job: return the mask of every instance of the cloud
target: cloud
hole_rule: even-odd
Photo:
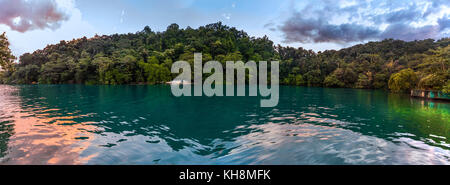
[[[308,43],[313,42],[317,43],[324,42],[350,42],[370,39],[377,38],[380,32],[375,28],[367,27],[363,25],[353,24],[345,24],[335,25],[329,24],[326,20],[322,19],[306,19],[302,18],[300,14],[297,14],[291,18],[281,26],[281,31],[284,33],[286,42],[297,42]]]
[[[13,30],[21,32],[25,32],[30,30],[41,29],[49,28],[53,30],[59,28],[62,22],[68,19],[67,15],[59,10],[55,1],[51,0],[0,0],[0,24],[4,24],[8,26]]]
[[[10,48],[15,56],[18,57],[24,53],[28,52],[32,52],[38,49],[42,49],[48,44],[56,44],[63,40],[71,40],[74,38],[80,38],[84,36],[89,37],[87,38],[94,36],[98,31],[94,26],[84,20],[81,12],[76,6],[74,0],[56,0],[57,6],[59,8],[68,15],[69,19],[67,21],[63,21],[58,29],[54,30],[44,29],[40,29],[30,30],[24,33],[23,32],[19,32],[4,24],[0,24],[0,34],[5,31],[11,44]]]
[[[231,14],[229,13],[223,13],[222,15],[225,19],[230,20],[231,18]]]
[[[285,43],[321,43],[325,42],[334,43],[342,43],[357,42],[369,40],[379,40],[387,38],[399,39],[408,41],[426,39],[430,38],[437,39],[445,36],[444,31],[450,27],[450,2],[435,0],[406,2],[398,1],[381,0],[365,1],[353,1],[349,3],[343,0],[339,1],[324,0],[317,2],[310,2],[305,4],[300,11],[293,10],[290,16],[276,28],[282,32]]]
[[[120,23],[123,23],[124,22],[125,10],[122,10],[121,14]]]
[[[429,25],[418,27],[412,27],[412,26],[405,24],[399,23],[397,24],[393,24],[388,27],[385,31],[381,32],[378,36],[379,39],[388,38],[392,38],[409,41],[414,40],[420,40],[432,38],[437,38],[438,35],[440,35],[440,26],[437,26]]]
[[[442,18],[438,20],[438,23],[440,31],[444,31],[445,29],[450,28],[450,19],[448,18]]]

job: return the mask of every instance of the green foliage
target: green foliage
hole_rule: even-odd
[[[13,62],[15,58],[10,53],[8,48],[9,44],[4,33],[0,38],[0,52],[2,67],[8,71],[2,72],[0,82],[7,83],[26,84],[35,82],[44,83],[117,84],[125,84],[146,83],[151,84],[162,83],[172,80],[174,75],[169,72],[172,64],[177,61],[186,61],[193,65],[195,52],[202,52],[204,63],[214,60],[224,63],[228,61],[280,61],[280,82],[285,85],[388,89],[398,92],[402,92],[408,89],[417,88],[443,90],[448,86],[450,58],[450,39],[446,38],[436,41],[430,39],[419,41],[408,42],[390,39],[377,42],[370,42],[339,50],[329,50],[317,53],[311,50],[299,48],[276,46],[265,36],[261,38],[250,37],[247,33],[218,22],[194,29],[189,27],[182,29],[176,24],[171,24],[164,32],[153,32],[148,26],[136,33],[122,34],[116,34],[108,36],[96,36],[89,39],[85,37],[68,41],[62,41],[58,44],[48,46],[44,49],[21,55],[17,65]],[[408,81],[404,79],[412,78],[412,74],[406,75],[404,69],[410,69],[418,80]],[[417,81],[420,86],[415,86]]]
[[[438,49],[432,49],[428,52],[429,54],[423,56],[422,62],[417,66],[418,69],[425,73],[433,73],[440,72],[445,73],[448,69],[450,65],[450,46],[447,46],[443,48],[441,47],[436,48]]]
[[[176,24],[170,25],[166,31],[156,33],[146,26],[143,31],[132,34],[116,34],[108,36],[98,36],[88,39],[84,37],[70,41],[62,41],[58,44],[48,46],[44,49],[22,55],[18,66],[20,70],[17,74],[7,73],[3,74],[9,83],[32,83],[37,80],[41,83],[73,83],[96,84],[162,83],[171,80],[174,76],[169,72],[173,62],[181,60],[187,61],[193,64],[193,52],[202,52],[204,62],[215,60],[224,62],[228,60],[232,61],[253,59],[258,60],[271,60],[276,54],[273,44],[267,37],[255,38],[248,36],[245,32],[223,25],[219,22],[194,29],[190,28],[182,29]],[[2,44],[2,48],[7,48],[8,44]],[[40,69],[36,73],[36,67]],[[32,77],[25,76],[31,74]],[[29,72],[32,68],[33,72]]]
[[[154,84],[166,82],[171,80],[171,73],[168,68],[167,68],[162,65],[151,63],[139,62],[139,66],[142,70],[143,68],[143,74],[145,81],[146,82],[150,84]]]
[[[65,76],[66,77],[67,76],[66,71],[68,71],[67,65],[65,63],[55,62],[57,61],[53,62],[49,62],[43,65],[42,66],[40,70],[39,83],[44,84],[58,84],[62,82]]]
[[[418,84],[418,88],[425,90],[442,90],[443,86],[445,86],[448,78],[448,76],[444,74],[440,73],[441,74],[430,74],[421,79]]]
[[[442,92],[449,94],[450,94],[450,80],[447,80],[447,81],[442,90]]]
[[[9,42],[6,36],[6,33],[4,33],[0,35],[0,70],[13,71],[14,71],[14,60],[16,59],[12,54],[10,49],[9,48],[10,43]]]
[[[406,69],[402,70],[398,73],[396,73],[390,77],[389,84],[389,89],[390,89],[394,92],[407,92],[415,87],[416,83],[418,79],[416,74],[415,73],[412,69]]]
[[[121,84],[127,84],[133,82],[135,77],[135,72],[137,68],[137,63],[136,58],[130,55],[126,55],[118,61],[113,61],[108,58],[104,57],[99,57],[94,60],[94,63],[98,65],[99,67],[100,82],[103,84],[108,84],[112,85]]]
[[[364,89],[371,88],[371,82],[368,76],[364,74],[360,73],[362,74],[359,74],[358,80],[356,84],[356,88]]]
[[[373,88],[378,89],[380,89],[387,88],[388,80],[388,75],[383,73],[379,73],[374,76]]]
[[[306,83],[310,86],[317,85],[321,85],[322,81],[322,75],[320,70],[314,70],[307,72],[304,76]]]
[[[20,81],[16,83],[27,84],[36,83],[38,80],[39,73],[40,69],[38,66],[34,65],[27,65],[27,66],[20,68],[13,73],[14,79],[19,79]]]
[[[344,82],[340,81],[336,75],[334,74],[330,74],[332,75],[327,76],[324,81],[324,85],[327,87],[343,87],[345,86]]]
[[[4,71],[0,71],[0,84],[4,84],[8,82],[6,82],[7,78],[4,76],[6,76]]]
[[[91,61],[92,59],[90,55],[86,51],[82,51],[80,60],[76,67],[75,79],[76,83],[80,83],[95,84],[97,81],[97,74],[96,76],[97,70],[97,66],[92,63]]]
[[[306,83],[303,78],[303,76],[299,74],[297,75],[290,74],[287,78],[285,78],[283,83],[287,85],[289,85],[302,86],[306,84]]]
[[[327,87],[351,87],[357,80],[357,75],[352,68],[348,67],[344,68],[338,68],[326,78],[325,77],[324,84]]]

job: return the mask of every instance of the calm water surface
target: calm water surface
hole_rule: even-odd
[[[450,104],[424,101],[410,98],[406,95],[389,94],[383,91],[294,87],[280,87],[280,104],[275,108],[259,108],[260,98],[254,97],[190,97],[176,98],[171,95],[170,86],[103,86],[57,85],[13,86],[0,85],[0,164],[450,164]]]

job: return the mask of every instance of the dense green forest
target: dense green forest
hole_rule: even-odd
[[[431,39],[408,42],[390,39],[358,45],[337,51],[329,50],[317,53],[313,51],[299,48],[276,46],[267,37],[257,38],[249,36],[246,32],[229,27],[219,22],[194,29],[189,27],[181,30],[177,24],[172,24],[163,32],[154,32],[148,27],[136,33],[122,34],[75,39],[71,41],[62,41],[58,44],[50,45],[43,49],[30,53],[23,54],[16,64],[8,48],[8,42],[4,33],[0,39],[1,63],[3,70],[0,74],[0,83],[17,84],[70,84],[74,83],[85,84],[154,84],[169,81],[176,76],[169,71],[173,62],[181,60],[193,63],[194,52],[203,52],[203,62],[214,60],[221,62],[232,61],[280,61],[280,82],[285,85],[386,89],[398,92],[406,92],[412,88],[441,90],[448,93],[450,88],[450,45],[450,38],[444,38],[437,41]]]

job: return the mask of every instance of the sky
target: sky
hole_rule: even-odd
[[[134,33],[141,30],[147,25],[154,31],[164,31],[171,23],[178,23],[182,29],[188,26],[193,28],[220,21],[227,25],[246,31],[250,36],[260,37],[267,35],[274,43],[284,46],[301,47],[318,51],[333,49],[339,49],[361,43],[389,38],[400,39],[406,41],[428,39],[438,39],[450,36],[450,0],[444,0],[309,0],[163,0],[12,0],[0,0],[0,32],[6,32],[11,45],[12,52],[17,57],[24,53],[44,48],[47,44],[55,44],[63,40],[72,40],[73,38],[92,37],[96,34],[101,35],[107,35],[117,33]]]

